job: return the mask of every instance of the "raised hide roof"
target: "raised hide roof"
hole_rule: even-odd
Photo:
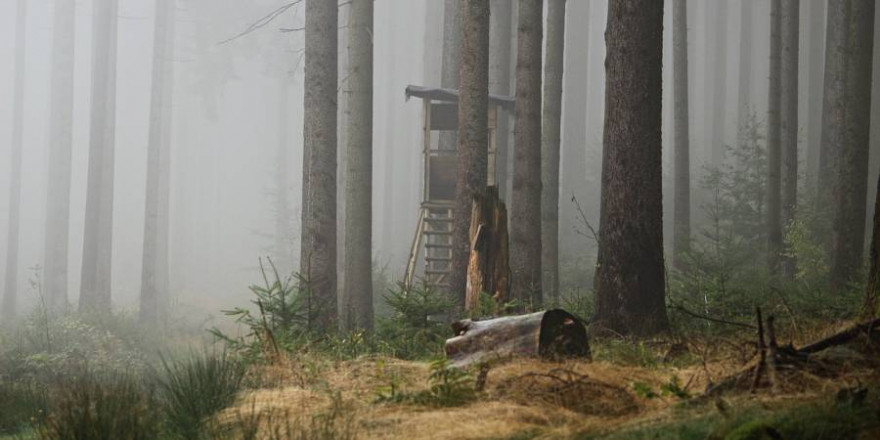
[[[447,102],[458,102],[459,91],[455,89],[441,88],[436,88],[412,85],[408,85],[405,90],[406,98],[415,97]],[[507,110],[513,110],[515,106],[515,98],[511,96],[505,96],[489,94],[489,104],[499,106]]]

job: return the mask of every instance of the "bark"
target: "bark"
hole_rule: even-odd
[[[560,309],[556,309],[523,315],[504,317],[480,321],[464,320],[455,322],[452,326],[455,336],[447,340],[444,348],[447,357],[455,367],[463,368],[477,364],[489,364],[520,356],[550,358],[569,357],[577,357],[590,358],[591,354],[584,324],[576,317]]]
[[[871,316],[877,316],[878,310],[878,299],[880,299],[880,177],[878,179],[874,211],[872,240],[871,238],[869,261],[869,269],[866,290],[865,313]]]
[[[542,285],[544,291],[548,293],[550,299],[557,300],[559,296],[559,227],[560,149],[565,28],[566,0],[548,0],[546,51],[544,69],[544,81],[541,166],[542,170],[542,192],[541,196],[542,210],[541,226],[542,230],[542,268],[543,272]]]
[[[780,137],[781,159],[781,218],[782,232],[787,231],[796,216],[798,175],[798,126],[799,26],[800,13],[799,0],[782,0],[780,7],[781,12],[780,23],[781,52],[780,73]],[[781,261],[782,275],[788,279],[793,279],[796,271],[796,262],[786,252]]]
[[[44,251],[43,288],[49,309],[53,314],[62,312],[67,309],[68,295],[68,260],[70,209],[71,160],[72,142],[75,3],[64,0],[56,0],[54,6],[49,129],[50,137],[48,153],[49,157]]]
[[[351,7],[349,30],[349,75],[346,85],[349,94],[347,128],[345,194],[345,240],[344,265],[346,278],[341,298],[343,305],[343,329],[348,331],[360,329],[371,331],[373,326],[372,255],[372,167],[373,51],[373,19],[374,13],[373,0],[353,0]]]
[[[504,96],[511,95],[512,22],[513,0],[490,0],[490,39],[489,62],[489,93]],[[498,112],[496,131],[496,183],[499,189],[501,199],[506,200],[508,195],[507,191],[510,173],[508,166],[508,158],[512,151],[511,120],[509,113],[505,111]]]
[[[767,137],[768,159],[767,204],[767,214],[766,225],[768,237],[768,264],[770,271],[774,274],[778,272],[783,241],[781,211],[781,141],[780,137],[781,79],[781,16],[780,12],[781,6],[780,0],[771,0],[770,36],[770,69],[769,80]]]
[[[336,325],[337,305],[336,272],[336,237],[337,127],[337,53],[338,9],[336,3],[322,0],[306,0],[304,104],[304,142],[303,183],[304,191],[301,242],[301,273],[307,281],[311,307],[310,314],[316,320],[309,324],[313,330],[329,331]]]
[[[90,142],[81,284],[79,307],[81,312],[108,312],[111,308],[111,276],[113,216],[116,91],[116,68],[118,0],[96,0],[93,5],[91,121],[90,126]]]
[[[837,159],[843,144],[843,127],[845,111],[844,90],[845,74],[848,60],[846,56],[851,0],[829,0],[827,14],[824,76],[823,81],[823,101],[820,157],[819,162],[818,196],[817,195],[818,210],[830,214],[837,171]]]
[[[566,32],[563,86],[562,134],[560,207],[559,229],[562,235],[560,246],[560,255],[563,260],[583,258],[587,253],[582,241],[569,239],[580,226],[577,220],[578,213],[570,198],[575,197],[582,202],[586,200],[587,189],[586,167],[587,155],[587,111],[589,32],[590,2],[574,1],[566,5]]]
[[[726,134],[727,90],[727,59],[728,1],[717,2],[717,10],[715,16],[714,31],[715,59],[714,64],[712,124],[712,160],[714,165],[721,165],[724,161],[727,144]]]
[[[839,165],[834,198],[836,205],[834,209],[832,229],[831,290],[835,293],[841,293],[850,287],[851,283],[861,282],[863,261],[869,149],[871,93],[875,3],[871,0],[852,0],[851,17],[849,21],[846,53],[850,58],[845,64],[843,145],[837,160]]]
[[[822,0],[814,0],[809,4],[810,10],[810,29],[808,38],[809,48],[808,85],[807,89],[810,97],[807,103],[808,111],[806,127],[807,139],[806,175],[810,190],[810,194],[814,195],[818,187],[819,158],[821,145],[821,140],[823,91],[825,24],[825,7],[828,1]]]
[[[507,212],[504,203],[500,201],[497,187],[489,187],[474,199],[469,231],[470,256],[467,269],[467,285],[464,308],[472,314],[480,315],[480,295],[484,293],[490,294],[497,303],[505,303],[509,295],[509,255],[507,223]]]
[[[460,65],[462,41],[462,0],[445,0],[444,15],[443,46],[441,76],[441,87],[455,89],[459,88]],[[458,134],[454,131],[444,131],[439,133],[439,149],[444,150],[453,150],[457,148]]]
[[[663,261],[661,147],[662,45],[663,3],[652,0],[610,0],[606,38],[606,98],[599,249],[595,281],[596,303],[594,325],[622,334],[651,335],[668,329],[665,302],[665,273]]]
[[[470,245],[469,234],[473,201],[484,192],[487,183],[489,134],[488,128],[489,46],[489,3],[481,0],[463,0],[462,5],[462,21],[463,37],[458,118],[459,140],[452,243],[452,266],[450,276],[450,290],[462,306],[466,302],[467,270],[470,255]]]
[[[740,145],[745,141],[745,135],[743,130],[744,124],[749,120],[750,107],[755,104],[751,102],[752,96],[752,72],[753,28],[753,1],[745,0],[741,2],[741,16],[738,85],[738,97],[737,140]]]
[[[686,255],[690,248],[691,221],[690,202],[691,193],[690,180],[690,158],[688,94],[689,83],[688,78],[687,9],[687,0],[674,0],[673,7],[673,34],[674,116],[675,171],[674,229],[674,239],[673,262],[675,267],[680,269],[684,268]]]
[[[16,7],[16,32],[13,93],[13,121],[11,147],[9,202],[9,214],[7,236],[6,264],[2,305],[2,313],[3,321],[8,322],[15,318],[16,313],[18,290],[20,212],[21,192],[21,175],[23,139],[24,97],[25,76],[26,20],[27,15],[26,0],[18,0]]]
[[[530,305],[539,307],[543,301],[541,283],[542,272],[540,258],[535,258],[541,254],[541,84],[543,17],[541,0],[518,0],[518,29],[516,77],[515,141],[511,220],[511,246],[512,296],[526,306]]]
[[[151,102],[148,147],[145,217],[139,318],[142,324],[157,325],[165,317],[170,290],[168,279],[168,240],[169,216],[168,209],[172,119],[172,102],[174,78],[173,69],[176,1],[172,0],[157,0],[154,33],[154,52],[153,56]]]

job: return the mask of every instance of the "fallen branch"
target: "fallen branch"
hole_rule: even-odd
[[[867,333],[871,333],[880,326],[880,317],[869,322],[858,324],[843,331],[819,341],[813,343],[799,349],[796,351],[803,353],[812,354],[823,350],[827,348],[845,343],[855,338],[861,334]]]
[[[723,324],[753,329],[758,329],[753,325],[734,321],[730,321],[718,318],[714,318],[709,316],[699,314],[695,312],[689,310],[683,306],[679,304],[672,303],[667,307],[673,310],[677,310],[696,318],[718,323]]]

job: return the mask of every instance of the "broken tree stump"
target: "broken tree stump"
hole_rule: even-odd
[[[525,315],[511,316],[480,321],[464,320],[453,323],[452,327],[456,336],[447,340],[445,346],[445,352],[452,365],[461,368],[476,364],[484,364],[516,357],[538,357],[549,359],[569,357],[591,358],[585,325],[577,317],[560,309],[555,309]]]
[[[485,189],[484,193],[474,197],[469,236],[471,246],[467,273],[465,309],[479,313],[480,295],[485,292],[491,295],[495,301],[501,303],[507,299],[509,286],[509,262],[507,217],[506,206],[500,201],[497,186],[490,186]]]

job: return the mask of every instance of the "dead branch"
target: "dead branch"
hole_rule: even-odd
[[[858,324],[843,331],[824,339],[808,345],[797,350],[797,352],[809,354],[815,353],[823,350],[827,348],[845,343],[855,338],[861,334],[869,334],[874,332],[880,325],[880,318],[864,323]]]
[[[752,383],[749,392],[754,393],[760,381],[766,360],[766,346],[764,336],[764,332],[760,307],[756,307],[757,320],[759,361],[755,367]]]
[[[742,327],[744,328],[757,329],[754,325],[738,322],[725,320],[711,317],[699,314],[691,311],[679,304],[671,303],[667,308],[680,311],[686,314],[696,318],[718,323]]]
[[[269,24],[276,18],[294,6],[302,2],[302,0],[295,0],[276,9],[252,23],[246,29],[232,37],[231,37],[216,44],[221,45],[228,43],[253,32]]]

